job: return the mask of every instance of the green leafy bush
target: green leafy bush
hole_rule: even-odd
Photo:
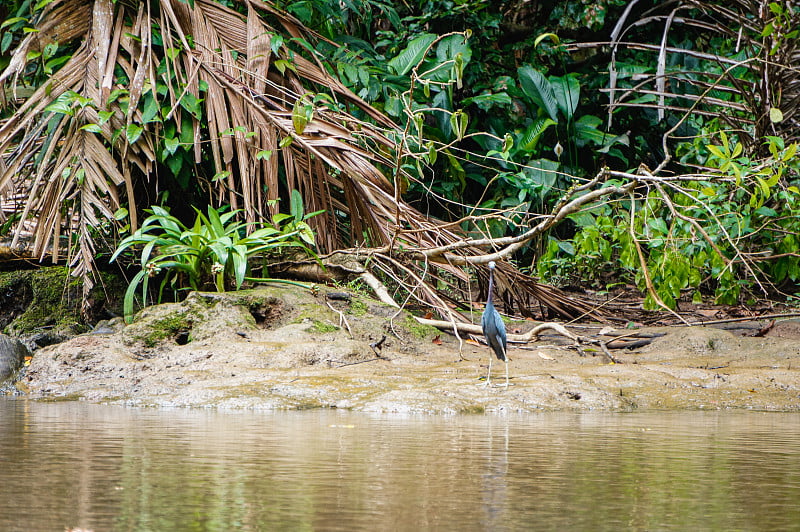
[[[587,285],[602,289],[604,282],[633,281],[645,295],[645,309],[658,309],[662,304],[674,309],[682,296],[690,296],[694,302],[702,301],[704,295],[712,295],[715,303],[732,305],[784,289],[794,293],[800,280],[800,258],[797,253],[800,230],[800,162],[796,156],[798,143],[786,144],[778,136],[765,139],[769,156],[760,159],[744,155],[740,144],[720,130],[715,135],[720,141],[693,148],[696,158],[706,165],[705,173],[689,177],[685,180],[656,186],[645,195],[634,200],[602,205],[570,216],[577,230],[573,238],[562,240],[552,238],[536,265],[542,279],[559,284],[570,284],[573,278],[581,279]],[[654,290],[647,287],[648,276]]]
[[[133,278],[126,292],[124,306],[125,319],[130,321],[133,311],[135,293],[141,284],[143,302],[147,299],[149,279],[163,273],[158,298],[159,303],[168,284],[175,291],[188,289],[202,290],[212,286],[219,292],[225,291],[226,282],[238,289],[244,281],[249,269],[249,261],[255,256],[284,247],[298,247],[311,252],[316,237],[305,220],[319,213],[304,214],[298,191],[292,191],[292,215],[278,214],[273,217],[273,225],[259,228],[247,235],[248,224],[237,219],[240,211],[224,212],[225,207],[218,210],[208,205],[207,216],[195,208],[197,216],[193,225],[188,227],[162,207],[154,206],[149,210],[152,214],[145,219],[140,229],[121,241],[110,261],[114,261],[129,248],[142,246],[140,259],[141,269]]]

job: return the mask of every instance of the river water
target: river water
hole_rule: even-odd
[[[99,531],[422,530],[800,530],[800,414],[741,412],[586,414],[561,413],[513,416],[401,416],[322,411],[264,413],[137,409],[70,403],[44,403],[0,399],[0,531],[63,531],[71,527]]]

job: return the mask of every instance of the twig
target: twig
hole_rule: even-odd
[[[348,322],[343,312],[336,309],[329,303],[331,302],[326,301],[326,305],[333,311],[339,314],[339,325],[340,327],[344,324],[351,338],[354,338]]]
[[[457,316],[432,288],[427,285],[422,278],[417,275],[414,271],[388,256],[377,254],[381,259],[392,263],[398,268],[404,271],[413,279],[417,282],[415,289],[419,288],[431,298],[431,302],[437,303],[439,309],[443,310],[450,319],[448,323],[459,342],[459,356],[463,361],[463,340],[460,336],[456,320]],[[394,322],[394,318],[399,314],[400,310],[392,317],[392,323]],[[409,297],[413,296],[413,290],[409,290]],[[426,273],[428,264],[426,260]],[[414,317],[419,321],[421,319]]]
[[[373,362],[379,360],[385,360],[385,358],[380,358],[376,357],[376,358],[359,361],[346,363],[341,363],[340,365],[336,366],[336,368],[340,368],[342,367],[356,365],[364,363]]]
[[[604,354],[611,362],[615,364],[619,364],[620,362],[612,355],[605,342],[601,340],[597,342],[601,349]]]

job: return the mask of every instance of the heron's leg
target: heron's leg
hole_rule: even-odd
[[[505,374],[506,374],[505,386],[501,384],[497,386],[503,386],[508,387],[509,385],[509,380],[508,365],[509,367],[508,361],[508,357],[504,349]]]
[[[479,385],[488,387],[490,383],[490,379],[491,371],[492,361],[494,354],[490,350],[490,355],[487,375],[486,380],[484,383],[479,383]]]

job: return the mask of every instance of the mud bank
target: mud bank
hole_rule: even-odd
[[[488,348],[466,342],[461,345],[452,335],[416,325],[412,319],[364,296],[350,294],[349,300],[332,298],[328,290],[315,294],[301,290],[270,287],[225,294],[194,293],[182,303],[155,306],[142,311],[132,325],[106,324],[95,331],[37,351],[15,386],[32,398],[44,400],[73,400],[142,406],[209,407],[224,409],[276,409],[341,408],[359,411],[425,413],[533,412],[558,410],[717,409],[800,410],[800,324],[794,320],[778,323],[765,338],[749,338],[728,331],[701,327],[661,329],[666,335],[637,350],[616,350],[617,365],[602,356],[581,355],[558,338],[546,337],[525,346],[510,346],[510,388],[482,386],[488,359]],[[503,382],[503,363],[494,363],[492,384]],[[380,350],[371,346],[386,336]]]

